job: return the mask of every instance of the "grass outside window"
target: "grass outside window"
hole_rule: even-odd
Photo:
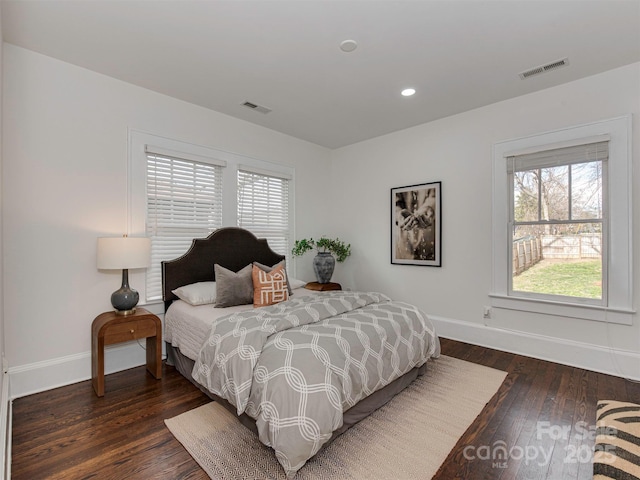
[[[513,277],[513,290],[515,291],[596,299],[602,299],[602,263],[600,259],[586,260],[549,260],[545,259],[518,275]]]

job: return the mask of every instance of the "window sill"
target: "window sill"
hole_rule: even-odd
[[[143,307],[152,313],[156,315],[163,316],[165,312],[164,301],[155,299],[153,300],[148,300],[146,303],[142,302],[139,303],[138,306]]]
[[[590,305],[575,304],[535,299],[520,298],[512,297],[501,294],[490,294],[492,307],[497,308],[535,313],[558,316],[625,325],[632,325],[632,319],[635,311],[631,309],[606,307]]]

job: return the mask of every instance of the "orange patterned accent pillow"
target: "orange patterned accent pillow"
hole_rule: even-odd
[[[252,271],[252,275],[254,290],[254,296],[253,298],[254,308],[272,305],[289,299],[285,270],[281,264],[269,272],[266,272],[254,265]]]

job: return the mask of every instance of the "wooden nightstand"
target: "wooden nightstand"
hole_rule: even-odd
[[[310,290],[319,291],[323,291],[342,290],[341,284],[332,282],[326,283],[310,282],[305,285],[304,289],[305,288]]]
[[[146,353],[147,369],[156,379],[160,379],[162,375],[162,324],[158,317],[143,308],[138,307],[135,313],[125,316],[117,314],[113,311],[103,313],[94,319],[92,326],[92,382],[94,390],[99,397],[104,396],[105,381],[104,376],[104,346],[139,339],[146,338]]]

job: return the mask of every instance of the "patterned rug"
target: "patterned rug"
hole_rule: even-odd
[[[597,407],[595,454],[593,458],[594,466],[594,480],[616,479],[621,480],[640,480],[640,405],[632,403],[607,400],[600,400]]]
[[[295,479],[427,479],[432,477],[460,438],[496,392],[506,376],[504,372],[445,356],[430,362],[426,374],[419,378],[387,404],[350,429],[321,451],[298,472]],[[214,402],[164,421],[168,428],[212,479],[285,479],[284,471],[277,461],[273,451],[259,442],[258,438],[223,407]]]

